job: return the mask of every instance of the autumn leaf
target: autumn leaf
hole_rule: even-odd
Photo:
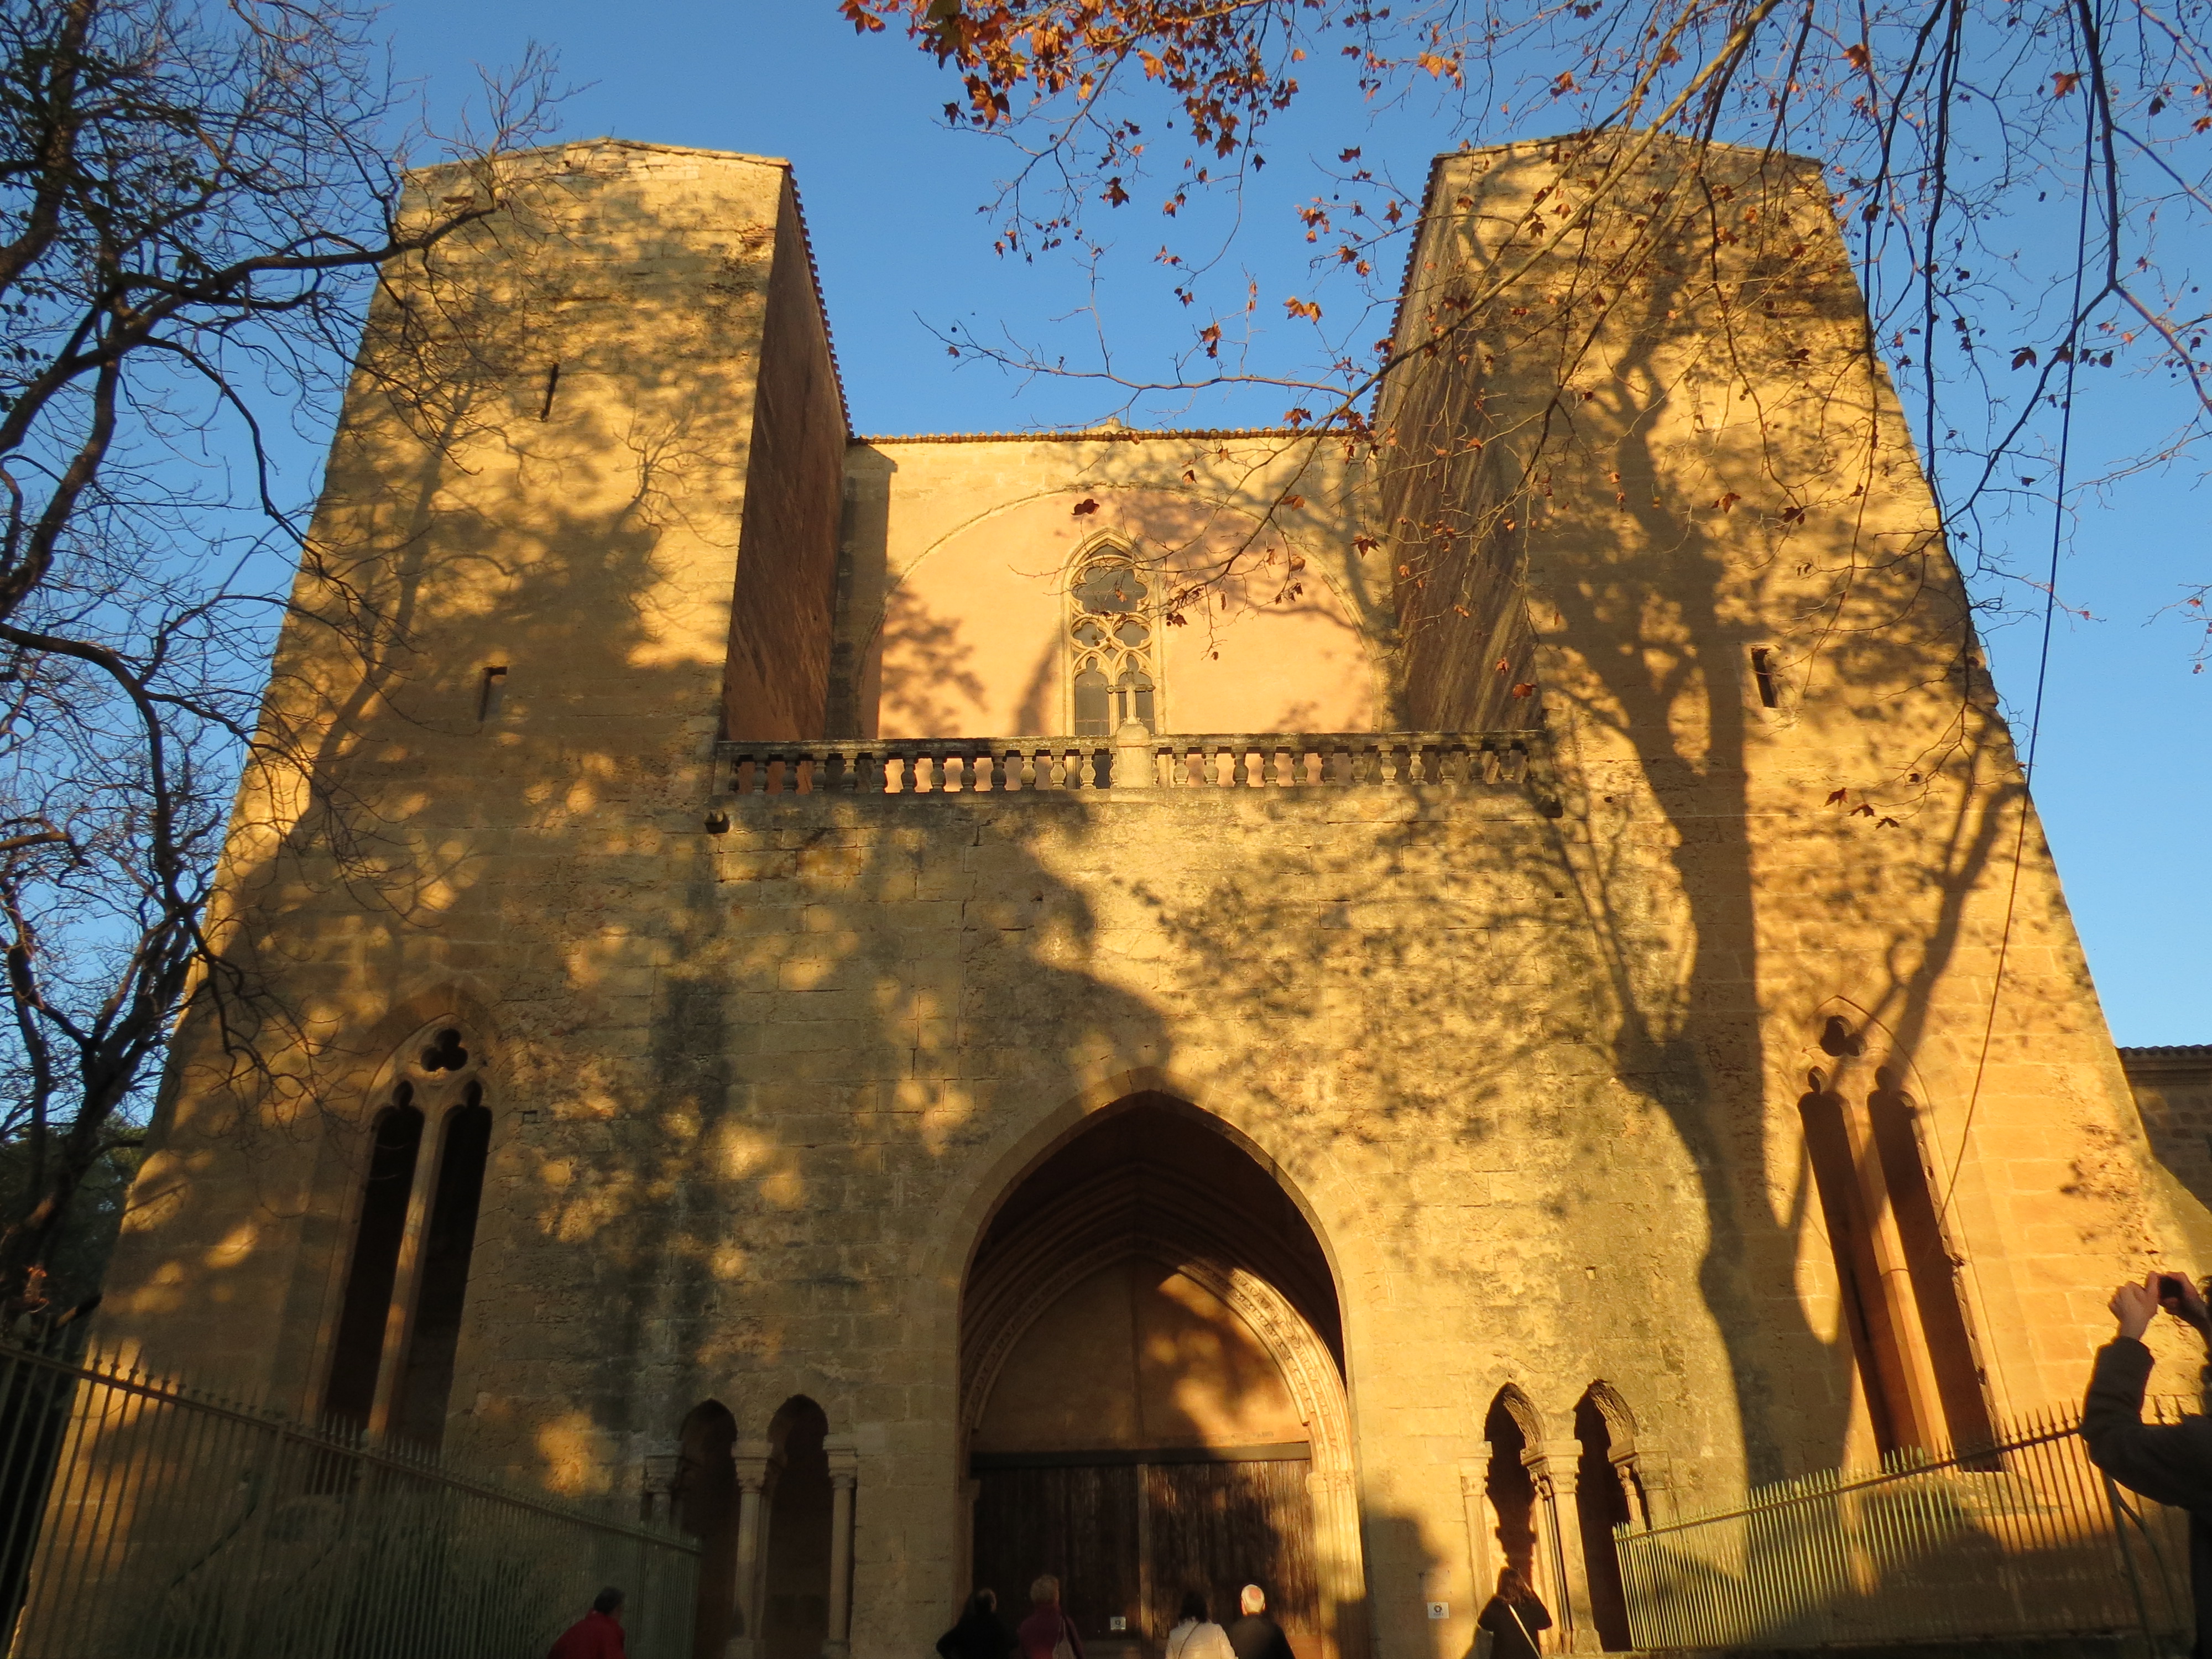
[[[1363,556],[1375,549],[1379,544],[1376,538],[1370,535],[1361,534],[1354,537],[1352,544],[1355,551]]]
[[[1283,507],[1291,510],[1302,509],[1305,503],[1303,496],[1294,494],[1284,495],[1280,504]]]
[[[2012,360],[2012,367],[2015,369],[2037,364],[2038,357],[2033,347],[2023,346],[2017,349]]]
[[[2070,92],[2078,83],[2081,78],[2078,73],[2061,72],[2053,74],[2052,96],[2062,96]]]
[[[1073,516],[1084,516],[1095,514],[1099,508],[1099,502],[1094,498],[1085,498],[1074,505],[1072,510]]]
[[[1874,810],[1869,805],[1863,802],[1853,810],[1850,816],[1866,816],[1871,817],[1875,816]]]
[[[1495,665],[1495,672],[1501,674],[1510,672],[1510,659],[1501,658]]]
[[[1739,492],[1729,491],[1716,500],[1712,506],[1724,514],[1732,512],[1733,508],[1742,498]]]
[[[1872,58],[1869,46],[1862,42],[1847,46],[1844,54],[1848,62],[1855,68],[1863,70],[1869,68]]]
[[[1323,313],[1318,303],[1304,301],[1292,297],[1285,301],[1288,316],[1291,318],[1305,317],[1318,321]]]
[[[1510,693],[1511,696],[1516,699],[1525,699],[1532,696],[1537,689],[1533,683],[1521,683],[1512,686]]]
[[[1802,506],[1797,506],[1784,510],[1780,516],[1783,522],[1791,524],[1802,524],[1805,520],[1807,508]]]
[[[1826,804],[1832,805],[1844,803],[1847,799],[1849,792],[1847,787],[1837,789],[1827,796]]]

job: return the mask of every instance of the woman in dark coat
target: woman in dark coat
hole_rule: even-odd
[[[1007,1659],[1017,1645],[1014,1635],[998,1617],[996,1593],[987,1588],[975,1590],[955,1626],[937,1640],[936,1648],[942,1659]]]
[[[1500,1571],[1497,1592],[1482,1610],[1477,1620],[1480,1628],[1492,1633],[1492,1659],[1539,1659],[1538,1634],[1553,1623],[1547,1609],[1517,1570],[1510,1565]]]

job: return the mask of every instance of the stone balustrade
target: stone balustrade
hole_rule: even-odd
[[[1309,790],[1437,784],[1526,784],[1534,782],[1545,759],[1542,732],[1291,734],[1153,734],[1128,726],[1115,738],[1032,738],[725,740],[719,750],[723,788],[737,795],[809,793],[929,794],[1153,789],[1235,788]]]

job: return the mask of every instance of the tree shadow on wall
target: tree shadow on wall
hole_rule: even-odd
[[[1408,382],[1393,413],[1406,448],[1384,467],[1385,503],[1431,535],[1423,578],[1442,598],[1401,591],[1401,603],[1431,611],[1416,646],[1447,705],[1414,721],[1443,727],[1488,664],[1489,618],[1455,622],[1446,603],[1455,591],[1498,592],[1534,611],[1544,696],[1576,745],[1560,759],[1567,805],[1557,849],[1586,927],[1609,1072],[1663,1115],[1693,1166],[1707,1232],[1696,1281],[1728,1348],[1752,1479],[1840,1462],[1846,1449],[1842,1338],[1815,1334],[1796,1291],[1802,1231],[1813,1226],[1795,1125],[1776,1109],[1802,1060],[1765,1048],[1761,1007],[1789,1010],[1811,1040],[1828,998],[1847,985],[1894,1062],[1954,1040],[1972,1000],[1942,986],[1986,940],[1968,921],[1968,899],[2014,853],[2023,799],[2008,739],[1974,672],[1970,612],[1911,467],[1910,442],[1865,344],[1854,289],[1820,259],[1836,238],[1818,184],[1747,152],[1703,165],[1731,183],[1665,234],[1629,235],[1624,216],[1652,211],[1635,188],[1528,276],[1529,288],[1611,309],[1598,329],[1563,340],[1553,312],[1498,304]],[[1494,377],[1497,363],[1556,367],[1554,389]],[[1768,1188],[1793,1165],[1795,1197],[1778,1212]],[[1837,1086],[1873,1090],[1873,1054]],[[1447,286],[1429,298],[1436,319],[1460,304]],[[1827,1376],[1826,1400],[1787,1380]],[[1534,153],[1516,166],[1553,178]]]

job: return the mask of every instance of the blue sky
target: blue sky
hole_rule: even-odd
[[[556,51],[574,94],[562,107],[563,137],[613,136],[790,157],[805,199],[857,428],[876,434],[1088,423],[1111,404],[1097,386],[1050,380],[1017,384],[994,370],[949,359],[940,333],[951,325],[1011,333],[1085,362],[1097,337],[1080,276],[1047,256],[1032,266],[994,257],[985,204],[1006,158],[993,144],[939,126],[936,112],[956,91],[948,76],[895,36],[858,39],[829,0],[672,0],[629,8],[584,0],[398,0],[383,13],[396,67],[441,118],[476,88],[477,66],[513,64],[532,40]],[[2212,572],[2199,465],[2181,464],[2076,506],[2060,590],[2094,620],[2062,613],[2054,633],[2039,738],[2035,792],[2116,1040],[2132,1044],[2212,1042],[2212,913],[2203,893],[2212,816],[2212,673],[2191,673],[2189,625],[2161,611],[2187,574]],[[1258,281],[1270,309],[1305,288],[1307,250],[1291,214],[1311,177],[1294,164],[1255,190],[1225,288]],[[1151,254],[1149,227],[1134,221],[1109,285],[1109,337],[1146,344],[1188,330]],[[1417,187],[1438,130],[1418,106],[1389,113],[1371,128],[1291,128],[1279,147],[1364,145],[1366,164]],[[2085,446],[2121,453],[2154,437],[2136,384],[2111,379],[2076,405]],[[2039,628],[2030,619],[1990,632],[1998,684],[2022,729],[2034,693]],[[1277,411],[1247,397],[1155,414],[1197,425],[1269,420]],[[2048,514],[2002,526],[2032,556],[2051,537]]]

